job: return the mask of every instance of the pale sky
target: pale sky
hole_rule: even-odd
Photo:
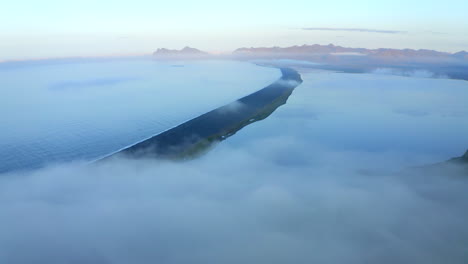
[[[367,1],[363,0],[346,1],[342,0],[328,1],[295,0],[283,1],[247,0],[227,1],[201,0],[197,1],[111,0],[87,0],[75,1],[53,0],[20,0],[12,1],[2,0],[0,7],[0,60],[78,56],[148,54],[160,47],[181,48],[186,45],[213,52],[228,52],[240,47],[263,46],[284,46],[308,44],[333,44],[352,47],[376,48],[380,47],[397,48],[422,48],[453,52],[468,48],[468,1],[464,0]],[[302,30],[310,27],[317,30]]]

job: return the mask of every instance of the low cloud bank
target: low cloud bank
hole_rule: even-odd
[[[359,169],[360,165],[372,163],[372,157],[355,152],[336,152],[315,148],[307,142],[286,136],[275,136],[262,139],[241,148],[227,141],[202,158],[182,163],[141,160],[114,159],[95,165],[71,164],[25,173],[11,173],[0,176],[0,263],[299,263],[464,263],[468,256],[466,249],[468,241],[466,202],[468,198],[468,179],[458,176],[458,167],[447,167],[433,174],[416,170],[403,173],[386,173]]]
[[[278,80],[277,83],[282,86],[284,86],[288,88],[292,88],[296,87],[302,83],[295,80],[286,80],[280,79],[282,80]]]
[[[221,110],[221,113],[228,114],[234,112],[238,112],[245,108],[246,106],[245,104],[240,101],[235,101],[231,103],[230,103],[219,109],[220,112]]]
[[[361,28],[336,28],[318,27],[309,27],[307,28],[303,28],[303,30],[314,31],[339,31],[358,32],[377,33],[393,34],[397,34],[406,33],[406,31],[388,30],[377,29]]]
[[[374,70],[370,73],[376,74],[391,75],[395,75],[408,77],[423,78],[441,78],[446,79],[450,78],[447,75],[434,73],[434,72],[423,69],[406,70],[390,68],[378,68]]]

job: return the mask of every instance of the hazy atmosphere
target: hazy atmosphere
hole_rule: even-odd
[[[47,0],[41,1],[22,0],[4,2],[0,11],[0,60],[80,56],[147,54],[156,47],[182,48],[187,45],[213,52],[229,52],[240,47],[263,46],[287,46],[307,44],[327,44],[332,43],[344,46],[372,48],[420,48],[454,52],[468,48],[468,21],[465,16],[468,8],[465,0],[432,1],[370,1],[366,0],[350,1],[315,1],[295,0],[284,2],[262,0],[253,2],[244,0],[229,2],[222,2],[210,0],[194,1],[168,1],[158,2],[146,0],[128,1],[123,0],[113,1],[69,1]],[[321,28],[322,30],[304,30],[308,28]]]
[[[62,264],[291,263],[360,264],[364,263],[465,264],[468,259],[468,103],[468,4],[463,1],[336,1],[332,2],[290,1],[223,2],[206,0],[194,2],[114,1],[67,2],[47,0],[4,2],[0,14],[0,264]]]

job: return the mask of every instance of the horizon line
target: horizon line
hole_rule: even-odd
[[[139,57],[152,56],[155,50],[159,49],[158,47],[152,51],[147,53],[107,54],[81,55],[59,56],[33,58],[6,59],[0,59],[0,64],[9,63],[19,62],[36,61],[59,60],[72,59],[89,59],[122,58]],[[235,51],[239,49],[264,48],[285,48],[317,45],[322,46],[329,46],[331,45],[336,47],[351,48],[361,48],[363,47],[349,47],[338,45],[332,43],[326,44],[319,44],[316,43],[312,44],[293,45],[287,46],[265,46],[249,47],[245,46],[228,51],[212,51],[200,50],[215,56],[230,55]],[[454,52],[443,51],[431,49],[417,48],[419,49],[409,48],[389,48],[382,47],[378,48],[363,48],[364,49],[373,50],[382,49],[405,50],[417,50],[415,51],[426,50],[451,54],[455,54],[459,52],[463,52],[466,50],[461,50]],[[165,48],[164,46],[159,48]],[[168,49],[172,49],[174,48],[166,48]],[[179,50],[181,49],[173,49],[175,50]]]

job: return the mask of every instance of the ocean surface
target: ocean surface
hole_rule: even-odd
[[[217,61],[161,62],[148,59],[98,59],[92,60],[76,59],[69,60],[20,62],[0,64],[0,119],[2,124],[0,134],[0,172],[29,168],[77,160],[94,160],[141,141],[216,108],[224,105],[263,88],[281,77],[280,70],[247,63],[230,61]]]

